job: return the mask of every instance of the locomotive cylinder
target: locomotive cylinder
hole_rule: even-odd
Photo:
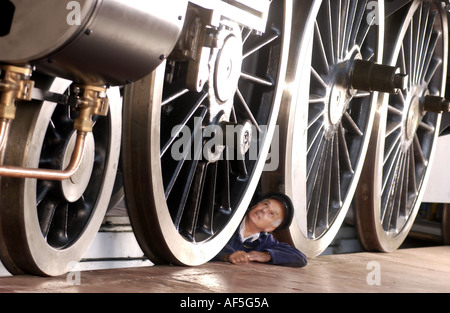
[[[31,64],[44,73],[69,79],[79,83],[94,85],[121,85],[141,78],[156,68],[172,50],[176,43],[183,25],[187,7],[187,0],[168,0],[164,1],[148,0],[79,0],[75,1],[47,0],[32,1],[26,0],[7,0],[0,2],[0,12],[9,18],[0,23],[0,62],[17,65]]]

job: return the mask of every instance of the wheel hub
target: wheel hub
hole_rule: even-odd
[[[234,102],[234,97],[238,88],[238,83],[241,76],[243,57],[243,45],[238,25],[232,24],[228,27],[223,27],[217,34],[217,42],[222,43],[216,51],[212,54],[210,62],[209,93],[209,107],[208,109],[210,126],[216,127],[216,131],[221,131],[223,140],[220,145],[215,145],[213,152],[209,147],[204,147],[204,155],[206,152],[206,159],[210,162],[216,162],[221,158],[226,146],[239,151],[247,151],[250,143],[244,140],[251,137],[250,133],[245,131],[241,134],[242,126],[246,130],[245,124],[241,125],[234,123],[230,123],[230,117],[232,113]],[[232,128],[226,127],[228,124]]]
[[[232,98],[235,94],[240,76],[242,64],[242,45],[240,40],[233,34],[226,38],[223,46],[219,53],[217,58],[214,79],[214,84],[216,96],[220,101],[225,102]]]
[[[329,101],[328,114],[328,118],[331,125],[335,125],[339,123],[343,115],[347,108],[349,101],[350,103],[351,97],[348,93],[346,88],[341,85],[337,82],[334,82],[330,90]]]
[[[68,202],[76,202],[83,194],[89,183],[94,165],[95,153],[95,145],[94,138],[92,133],[88,133],[86,137],[86,144],[81,163],[78,169],[72,177],[61,182],[63,194]],[[73,133],[63,152],[63,168],[65,168],[70,162],[76,139],[76,132]]]
[[[413,140],[415,133],[423,115],[423,111],[420,105],[419,97],[415,96],[411,99],[411,101],[406,115],[405,124],[405,136],[407,141],[409,142]]]
[[[220,115],[222,121],[229,121],[234,102],[234,96],[237,90],[242,68],[243,52],[243,45],[239,25],[230,22],[231,25],[222,28],[216,35],[219,46],[212,54],[209,64],[209,87],[208,91],[209,95],[209,110],[210,122],[213,122]]]
[[[354,63],[356,60],[360,60],[362,57],[359,50],[355,49],[349,53],[345,61],[335,65],[332,73],[332,77],[328,86],[328,107],[327,111],[328,121],[330,125],[333,129],[340,123],[343,115],[346,111],[351,100],[356,93],[356,90],[352,89],[350,85],[350,73]]]

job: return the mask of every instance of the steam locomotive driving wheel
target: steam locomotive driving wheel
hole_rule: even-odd
[[[387,34],[386,57],[388,63],[399,66],[409,77],[406,89],[396,95],[390,95],[378,110],[375,119],[375,127],[373,132],[363,176],[356,198],[356,221],[361,242],[366,249],[389,252],[398,248],[407,236],[417,214],[429,174],[440,126],[441,115],[445,101],[442,97],[445,89],[445,80],[447,72],[448,26],[446,13],[441,2],[423,1],[413,1],[387,19],[388,29],[399,30]]]
[[[0,177],[0,255],[2,263],[13,274],[30,274],[52,276],[60,275],[75,268],[94,238],[103,220],[110,199],[119,159],[121,128],[121,96],[118,88],[112,88],[108,93],[110,110],[107,117],[94,117],[93,132],[86,134],[84,150],[79,167],[70,178],[62,180],[51,180],[27,178]],[[78,141],[76,132],[73,127],[76,113],[72,111],[70,106],[47,101],[34,101],[17,103],[16,118],[11,124],[1,157],[2,164],[27,168],[61,171],[67,167]],[[35,73],[33,77],[38,88],[62,95],[70,89],[71,81]]]
[[[264,174],[264,185],[268,190],[278,186],[291,197],[296,208],[296,215],[289,230],[277,235],[282,239],[292,243],[309,257],[313,257],[323,252],[333,240],[345,217],[354,195],[366,154],[377,100],[377,91],[383,90],[382,86],[373,86],[384,80],[377,77],[359,79],[359,70],[365,73],[373,72],[372,67],[388,72],[394,70],[381,65],[384,30],[384,10],[383,1],[378,1],[371,7],[369,1],[329,1],[299,1],[295,10],[300,15],[295,19],[299,25],[293,27],[287,79],[294,88],[286,89],[279,116],[280,136],[285,141],[281,143],[280,152],[281,166],[276,172]],[[395,89],[395,82],[385,82]],[[364,81],[366,86],[357,84]]]
[[[213,258],[227,242],[239,224],[249,205],[266,161],[274,130],[280,103],[280,89],[284,79],[292,5],[291,1],[272,1],[266,31],[262,33],[223,18],[217,26],[204,26],[202,11],[195,9],[188,11],[184,32],[175,49],[162,66],[142,80],[127,86],[125,91],[123,153],[124,187],[131,223],[141,248],[154,263],[172,263],[186,265],[199,265]],[[194,42],[198,41],[206,43],[199,46]]]

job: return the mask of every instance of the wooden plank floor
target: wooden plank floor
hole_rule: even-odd
[[[197,267],[160,266],[90,271],[49,278],[26,276],[17,276],[0,278],[0,292],[16,292],[65,293],[74,292],[95,293],[99,292],[106,293],[126,292],[135,293],[241,293],[245,292],[258,293],[336,292],[450,292],[450,246],[404,249],[389,254],[381,253],[362,253],[321,256],[310,260],[306,267],[299,269],[259,264],[243,265],[235,265],[219,262],[213,262]]]

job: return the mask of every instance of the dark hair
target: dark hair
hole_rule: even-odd
[[[285,215],[283,220],[279,226],[278,225],[277,230],[280,230],[288,228],[292,222],[294,214],[294,207],[292,202],[290,198],[286,195],[282,193],[278,193],[277,192],[273,193],[270,193],[266,195],[265,195],[264,199],[273,199],[277,200],[282,203],[285,209]]]

